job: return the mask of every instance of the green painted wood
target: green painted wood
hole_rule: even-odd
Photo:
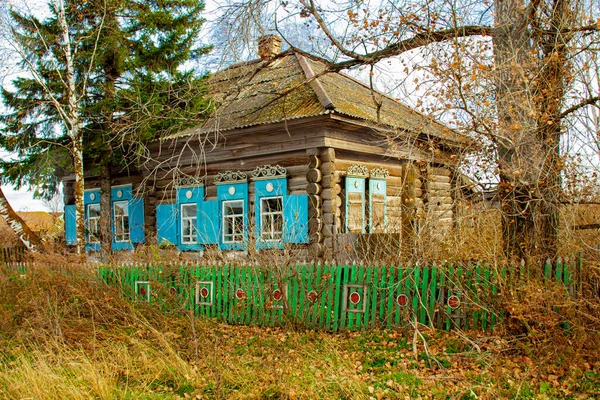
[[[320,327],[319,316],[320,312],[322,309],[323,300],[324,300],[323,296],[319,296],[318,300],[313,304],[311,320],[315,327]],[[313,288],[316,288],[317,291],[320,291],[322,275],[322,267],[319,262],[314,268],[313,266],[314,272],[313,276],[314,278]]]
[[[482,328],[486,331],[491,323],[490,317],[492,313],[493,301],[495,300],[495,296],[492,291],[491,282],[492,276],[492,272],[489,265],[485,265],[484,280],[484,289],[485,299],[487,299],[487,303],[485,309],[483,313],[483,324]]]
[[[445,320],[445,330],[451,330],[451,321],[450,317],[451,309],[447,304],[447,300],[451,293],[449,287],[453,281],[455,273],[455,269],[453,265],[449,265],[445,279],[446,283],[445,288],[445,295],[442,301],[443,301],[442,308],[446,317]]]
[[[288,318],[296,324],[300,323],[299,322],[299,305],[299,278],[300,266],[296,265],[293,270],[292,274],[289,281],[289,291],[288,308],[287,310],[288,314]]]
[[[302,288],[300,300],[302,308],[302,321],[308,326],[312,326],[310,319],[311,311],[313,304],[308,300],[307,295],[310,291],[314,290],[310,273],[308,270],[308,266],[304,265],[302,268],[302,278],[301,280],[302,284]]]
[[[428,322],[429,326],[435,326],[435,308],[437,296],[438,267],[434,265],[431,269],[430,274],[429,294],[428,315]]]
[[[380,269],[379,284],[379,289],[381,294],[379,303],[379,307],[378,316],[379,326],[384,327],[387,322],[387,316],[385,312],[385,308],[389,295],[390,289],[387,285],[386,281],[388,272],[388,267],[384,266]]]
[[[327,309],[326,310],[327,315],[325,328],[330,331],[333,330],[332,320],[334,313],[334,298],[335,276],[335,267],[331,265],[327,267],[329,277],[327,283],[327,289],[324,288],[322,293],[327,297],[326,305]]]
[[[368,309],[367,300],[368,293],[364,290],[365,286],[362,288],[356,289],[361,297],[360,302],[354,307],[359,311],[352,313],[354,314],[355,322],[354,320],[355,325],[354,330],[358,331],[363,329],[363,324],[366,310]],[[361,263],[355,267],[356,269],[356,277],[354,283],[358,285],[365,285],[366,283],[364,277],[364,267]],[[365,312],[362,311],[364,306]]]
[[[418,292],[418,288],[420,284],[420,269],[421,268],[417,267],[413,269],[412,274],[413,279],[411,283],[412,283],[411,288],[412,286],[414,295],[411,296],[412,302],[412,318],[418,321],[420,305],[421,301],[420,297],[420,293]]]
[[[321,294],[318,299],[319,303],[319,325],[323,330],[326,326],[327,316],[328,309],[327,304],[328,301],[327,296],[327,288],[330,284],[329,282],[328,267],[323,264],[321,272],[321,276],[319,280],[318,292]]]
[[[223,271],[224,286],[223,290],[224,304],[225,307],[224,312],[222,315],[222,320],[229,323],[233,323],[233,312],[232,308],[235,303],[235,298],[233,297],[234,289],[233,290],[234,282],[232,282],[234,277],[233,273],[228,265],[225,265],[222,267]]]
[[[471,323],[472,329],[477,329],[480,327],[481,319],[481,314],[480,310],[482,298],[480,295],[482,288],[482,281],[481,268],[479,264],[476,264],[474,268],[472,266],[471,287],[471,298],[473,303],[471,309],[472,307],[472,313]]]
[[[340,328],[341,324],[340,317],[340,301],[341,297],[340,293],[342,281],[342,266],[336,266],[335,271],[334,305],[333,324],[333,330],[337,332]]]
[[[438,291],[436,297],[436,307],[437,317],[434,326],[439,329],[445,329],[445,320],[443,304],[443,298],[445,287],[446,272],[449,266],[443,263],[438,270]]]
[[[379,299],[379,292],[378,288],[380,267],[375,267],[370,269],[369,268],[370,273],[368,277],[368,281],[370,282],[370,299],[369,318],[366,327],[371,329],[375,329],[377,325],[377,306]]]
[[[412,319],[412,301],[414,293],[413,290],[413,277],[410,270],[401,266],[390,269],[390,279],[389,283],[390,289],[388,299],[388,317],[394,326],[399,326],[403,325],[403,318],[407,322]],[[396,298],[400,293],[404,293],[408,295],[410,303],[403,309],[398,309],[396,302]]]
[[[558,283],[562,283],[563,277],[563,266],[562,262],[557,262],[556,267],[555,279]]]
[[[429,267],[424,267],[421,272],[422,280],[420,285],[419,318],[419,322],[424,325],[426,324],[427,320],[427,300],[428,302],[427,294],[427,290],[429,283]]]

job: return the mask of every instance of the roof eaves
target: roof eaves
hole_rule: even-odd
[[[194,135],[218,132],[220,133],[253,127],[261,125],[267,125],[283,123],[283,122],[296,120],[304,118],[320,116],[334,113],[333,110],[328,110],[326,109],[319,113],[308,115],[301,115],[270,121],[266,123],[262,122],[251,123],[237,126],[233,126],[225,128],[213,127],[208,128],[202,127],[194,127],[182,132],[164,137],[159,139],[160,141],[164,141],[189,137]]]

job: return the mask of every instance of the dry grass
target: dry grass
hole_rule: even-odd
[[[182,311],[166,313],[146,303],[129,303],[120,298],[115,290],[97,281],[90,270],[56,256],[54,262],[70,266],[59,269],[37,269],[24,275],[0,271],[0,397],[11,399],[101,398],[161,399],[176,398],[226,399],[267,399],[466,398],[588,398],[600,395],[600,357],[597,353],[599,324],[594,322],[592,313],[598,308],[583,307],[584,303],[558,304],[551,299],[562,289],[531,286],[530,292],[522,288],[507,297],[505,307],[514,311],[506,330],[495,334],[472,332],[468,334],[436,331],[419,326],[419,336],[411,327],[390,331],[337,334],[269,328],[230,326],[210,320],[192,318]],[[573,322],[567,331],[563,326],[565,315]],[[572,307],[558,311],[557,307]]]

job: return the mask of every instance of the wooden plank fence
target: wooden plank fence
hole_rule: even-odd
[[[136,301],[157,302],[166,310],[192,309],[196,315],[219,319],[231,324],[253,324],[270,326],[292,324],[331,331],[356,330],[399,327],[417,323],[442,329],[493,329],[503,318],[499,303],[502,292],[511,286],[522,284],[533,278],[531,270],[523,266],[496,268],[485,264],[465,265],[395,266],[368,266],[356,264],[337,265],[329,263],[323,265],[295,265],[284,268],[270,267],[219,265],[207,266],[185,265],[102,267],[98,269],[99,276],[107,283],[118,286],[124,295]],[[541,271],[545,278],[565,285],[565,290],[572,294],[577,290],[574,277],[581,266],[580,262],[573,265],[559,260],[554,265],[548,261]]]

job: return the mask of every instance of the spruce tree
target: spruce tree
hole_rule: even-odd
[[[77,214],[83,214],[83,172],[74,167],[73,120],[65,117],[68,111],[76,111],[81,132],[81,145],[86,164],[100,166],[105,181],[103,193],[110,194],[110,168],[119,168],[132,157],[131,150],[167,131],[184,128],[197,122],[208,110],[203,77],[184,69],[186,63],[207,53],[210,48],[196,45],[203,20],[200,15],[204,5],[200,0],[129,1],[119,0],[57,0],[49,5],[52,16],[42,21],[30,15],[11,12],[11,39],[21,58],[20,65],[30,74],[13,80],[14,90],[2,89],[3,98],[9,112],[2,116],[2,135],[0,145],[18,155],[17,161],[0,163],[6,182],[18,185],[26,184],[42,189],[39,194],[50,195],[65,172],[73,169],[81,182],[80,191],[76,190]],[[77,218],[79,247],[84,243],[83,218]],[[104,248],[110,244],[110,229],[106,225],[102,230]],[[110,215],[110,199],[103,197],[102,206],[104,214]],[[67,78],[73,76],[71,85]]]

